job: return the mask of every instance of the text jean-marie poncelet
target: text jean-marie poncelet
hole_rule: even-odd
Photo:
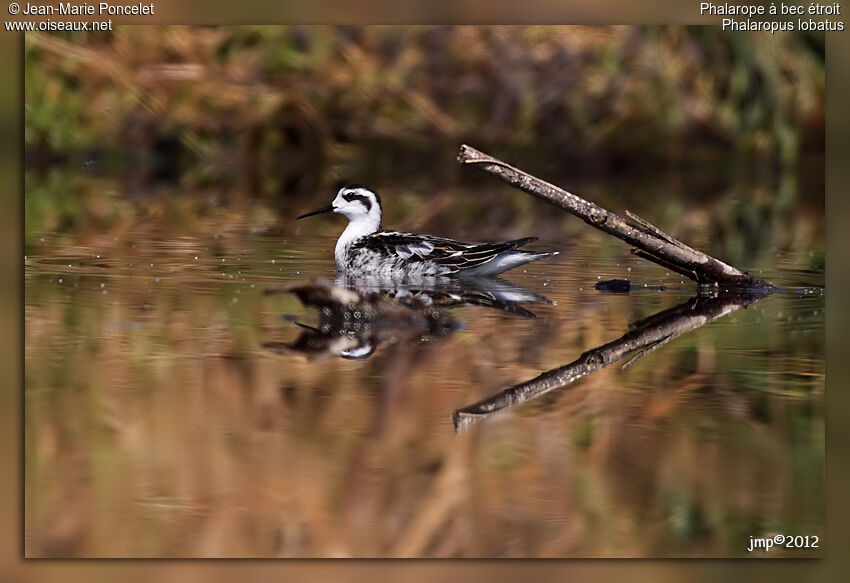
[[[155,3],[141,3],[128,5],[122,4],[114,4],[106,2],[100,2],[96,4],[85,3],[81,4],[76,4],[68,2],[51,5],[25,4],[19,13],[23,15],[50,16],[56,15],[65,16],[103,15],[122,16],[155,15]]]

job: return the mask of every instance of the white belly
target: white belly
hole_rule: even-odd
[[[342,254],[335,253],[337,266],[340,272],[346,273],[393,278],[407,278],[430,277],[452,273],[450,269],[427,261],[407,261],[401,258],[385,256],[366,249],[359,249],[350,254],[346,248]]]

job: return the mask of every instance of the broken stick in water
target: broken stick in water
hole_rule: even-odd
[[[580,197],[540,179],[467,145],[462,145],[458,157],[460,163],[474,165],[515,187],[545,200],[579,217],[589,224],[634,246],[632,253],[692,279],[701,285],[732,286],[738,288],[773,289],[772,284],[756,278],[706,254],[692,248],[665,233],[647,221],[626,210],[628,220]]]

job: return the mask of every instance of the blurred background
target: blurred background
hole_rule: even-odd
[[[25,499],[27,556],[529,556],[745,556],[750,535],[823,534],[824,240],[824,36],[816,34],[737,34],[706,27],[504,27],[120,26],[110,33],[25,36]],[[261,343],[298,335],[281,314],[311,315],[289,296],[263,296],[263,289],[335,274],[331,250],[342,219],[324,216],[295,224],[294,216],[330,202],[340,182],[372,183],[384,196],[385,226],[480,240],[539,235],[537,246],[562,253],[507,278],[558,302],[535,309],[534,321],[473,307],[455,311],[464,328],[444,340],[385,345],[365,362],[270,354]],[[451,425],[452,411],[574,359],[584,351],[625,334],[632,322],[689,299],[694,288],[586,225],[455,161],[459,144],[467,143],[617,212],[631,209],[687,243],[789,290],[673,342],[624,372],[612,368],[456,436]],[[602,294],[592,288],[598,277],[666,287],[663,293]]]
[[[467,142],[592,199],[594,187],[624,181],[623,201],[635,191],[666,206],[719,197],[740,184],[721,217],[719,245],[735,245],[725,237],[759,238],[774,206],[787,212],[791,198],[812,199],[816,212],[823,201],[824,101],[824,37],[818,34],[732,35],[713,27],[126,27],[104,34],[26,35],[26,81],[27,251],[34,251],[34,231],[95,231],[118,235],[156,207],[166,219],[207,214],[213,204],[235,208],[247,203],[258,227],[278,230],[298,209],[331,198],[337,182],[354,179],[412,196],[429,197],[426,213],[469,224],[469,213],[501,230],[514,219],[524,198],[491,205],[462,201],[443,213],[440,191],[475,177],[452,162],[460,143]],[[56,179],[59,169],[77,169],[71,181]],[[197,220],[179,228],[202,229]],[[663,179],[663,192],[653,191]]]

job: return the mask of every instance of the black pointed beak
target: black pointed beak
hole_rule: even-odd
[[[301,215],[296,218],[301,219],[311,216],[335,211],[333,205],[328,205],[328,206],[306,213]]]

